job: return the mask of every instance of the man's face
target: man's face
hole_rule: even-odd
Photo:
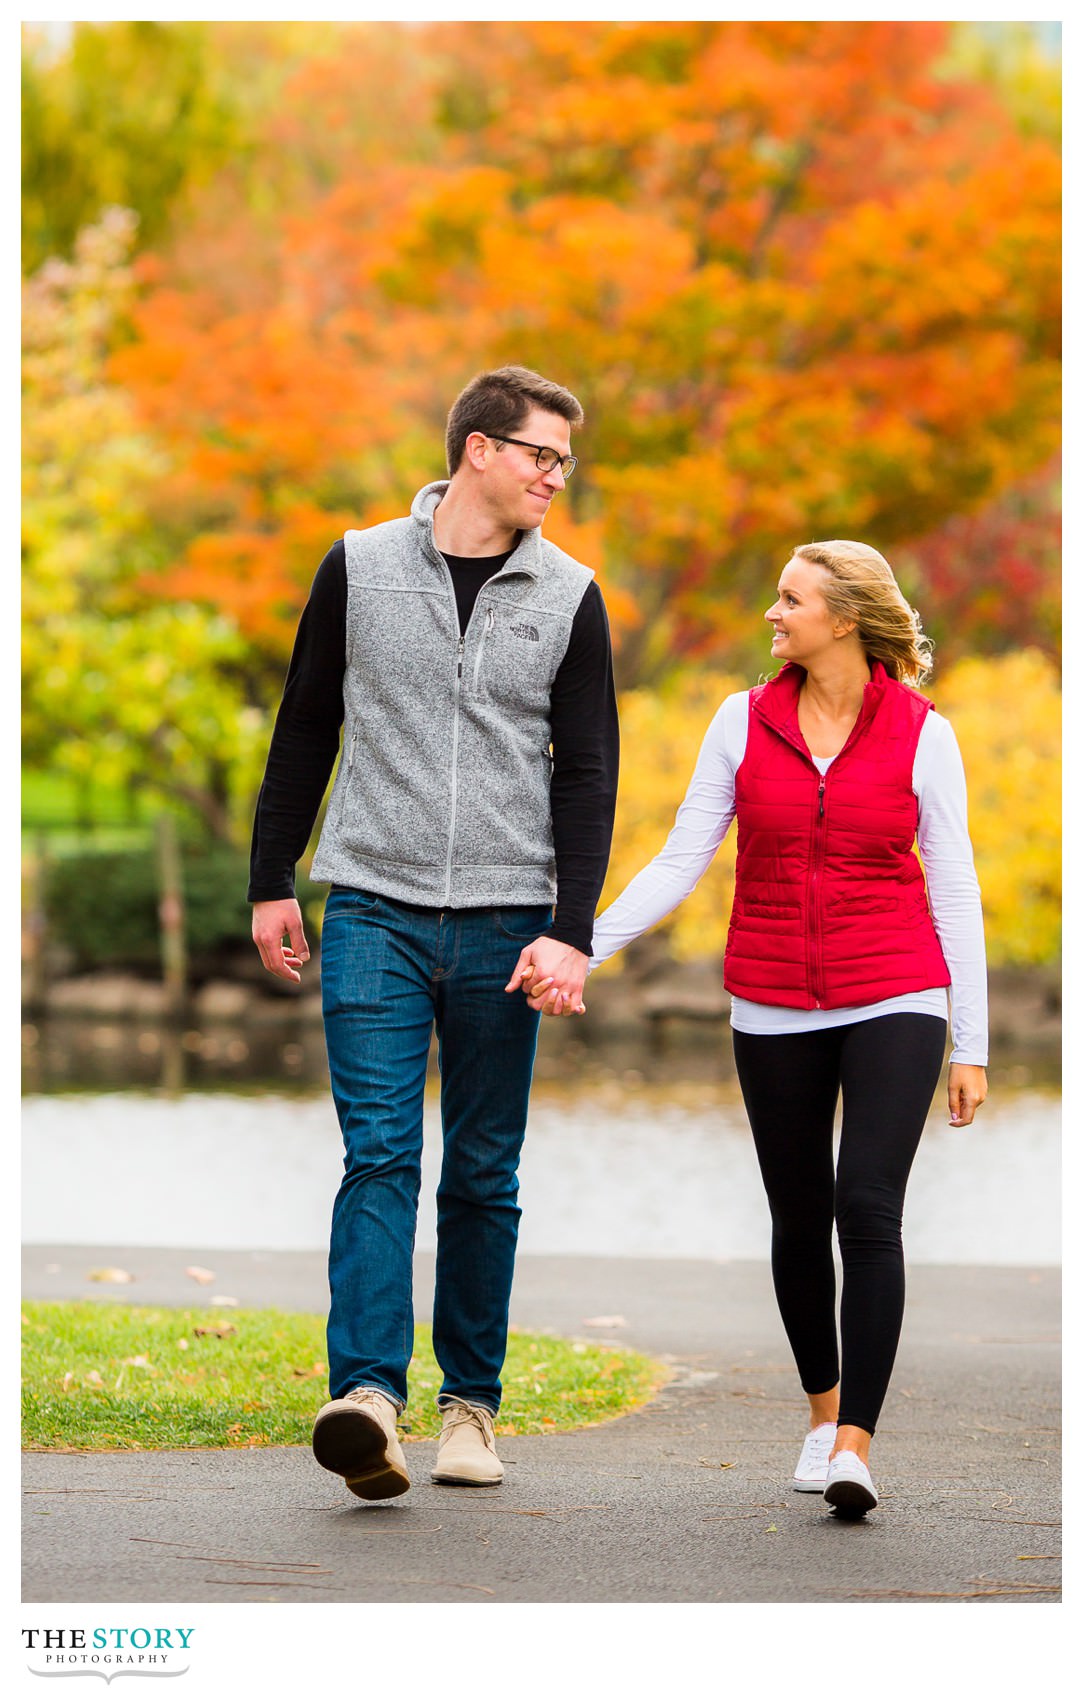
[[[489,437],[486,443],[485,475],[482,487],[484,501],[494,517],[513,530],[529,530],[538,527],[544,519],[553,498],[564,488],[565,480],[559,465],[544,474],[536,466],[536,450]],[[534,407],[509,434],[528,443],[553,449],[562,457],[571,453],[569,422],[559,415]]]

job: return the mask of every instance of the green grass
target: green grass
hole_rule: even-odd
[[[34,1302],[23,1305],[23,1446],[32,1451],[135,1450],[309,1444],[313,1414],[327,1397],[325,1318],[273,1310],[136,1308],[107,1301]],[[668,1377],[663,1365],[628,1350],[512,1331],[503,1376],[504,1396],[496,1432],[506,1434],[553,1432],[581,1427],[625,1414],[648,1400]],[[403,1420],[404,1439],[427,1439],[440,1431],[434,1398],[441,1382],[428,1328],[418,1328],[410,1371],[410,1402]]]

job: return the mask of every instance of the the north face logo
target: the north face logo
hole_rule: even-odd
[[[522,639],[535,642],[539,641],[539,634],[537,630],[533,625],[525,624],[520,624],[512,627],[512,634]]]

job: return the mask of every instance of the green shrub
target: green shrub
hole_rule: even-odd
[[[157,970],[160,960],[158,868],[155,848],[151,845],[141,849],[82,851],[49,861],[46,866],[44,900],[49,936],[72,951],[77,972],[103,967]],[[238,947],[251,948],[251,908],[247,901],[248,855],[223,843],[189,843],[181,851],[186,944],[194,974],[208,967],[214,957]],[[298,874],[297,895],[306,910],[323,898],[324,890]]]

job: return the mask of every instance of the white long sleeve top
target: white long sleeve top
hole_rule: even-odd
[[[925,871],[932,920],[951,975],[952,1061],[985,1066],[988,1056],[987,979],[981,900],[967,824],[966,782],[958,743],[948,722],[934,711],[926,715],[915,753],[912,783],[918,806],[917,841]],[[695,888],[727,834],[736,812],[735,776],[744,758],[748,734],[749,694],[746,690],[724,699],[708,729],[686,794],[664,847],[594,922],[592,969],[670,914]],[[829,1010],[796,1010],[733,997],[730,1020],[735,1029],[757,1035],[816,1030],[887,1014],[907,1012],[948,1016],[948,990],[932,988],[858,1006]],[[813,758],[820,771],[825,773],[834,758]]]

